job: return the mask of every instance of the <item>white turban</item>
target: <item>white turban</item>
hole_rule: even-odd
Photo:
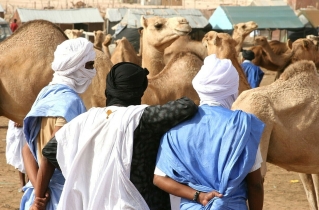
[[[198,94],[200,99],[200,105],[204,104],[213,105],[220,105],[226,108],[230,108],[232,104],[238,95],[239,79],[238,73],[232,63],[229,59],[218,59],[215,54],[213,54],[206,57],[203,65],[198,73],[194,78],[192,82],[194,88]]]
[[[86,69],[85,64],[89,61],[94,61],[96,56],[93,48],[93,44],[85,38],[79,37],[79,38],[67,40],[59,45],[54,53],[54,60],[51,67],[55,71],[52,82],[49,84],[64,84],[72,88],[78,93],[83,93],[87,88],[90,84],[92,79],[96,73],[96,69]]]

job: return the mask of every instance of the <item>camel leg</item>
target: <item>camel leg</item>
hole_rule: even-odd
[[[316,196],[316,201],[318,207],[319,201],[319,174],[312,174],[312,178],[314,185]]]
[[[305,174],[299,173],[300,178],[303,184],[306,194],[309,205],[311,210],[318,210],[316,197],[314,184],[313,182],[312,175],[310,174]]]

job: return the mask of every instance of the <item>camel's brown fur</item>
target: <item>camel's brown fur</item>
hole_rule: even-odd
[[[193,100],[197,104],[199,104],[199,98],[197,93],[193,88],[192,84],[192,80],[200,69],[197,67],[202,65],[202,60],[196,55],[190,52],[181,52],[173,56],[173,57],[162,71],[157,75],[149,79],[149,84],[142,98],[142,103],[150,104],[154,105],[167,103],[168,101],[175,100],[184,96],[186,96]]]
[[[284,53],[288,50],[289,50],[289,45],[290,40],[288,38],[287,43],[276,40],[274,40],[268,41],[268,43],[271,49],[276,55],[280,55]]]
[[[251,88],[248,82],[244,72],[239,63],[237,57],[237,53],[235,49],[236,44],[238,43],[233,39],[231,38],[229,34],[223,33],[218,33],[213,31],[209,31],[211,32],[206,33],[202,41],[203,43],[207,48],[208,55],[215,54],[218,58],[223,59],[229,59],[231,60],[233,65],[236,69],[239,75],[239,94],[243,91],[247,90]]]
[[[249,49],[251,50],[255,53],[255,57],[256,58],[251,61],[256,65],[260,66],[267,69],[268,70],[277,71],[281,69],[287,65],[291,59],[292,53],[290,49],[288,50],[283,54],[279,55],[275,54],[273,50],[271,48],[266,37],[262,36],[256,36],[255,39],[255,45],[258,45],[251,48]]]
[[[107,55],[108,58],[111,58],[111,54],[109,48],[110,43],[111,45],[112,39],[112,35],[108,34],[105,36],[105,38],[102,44],[102,48],[103,52]]]
[[[120,62],[130,62],[134,63],[138,65],[141,65],[141,60],[137,55],[137,53],[134,48],[132,44],[124,37],[122,39],[116,40],[116,46],[111,57],[111,60],[114,65]]]
[[[51,68],[51,64],[53,60],[53,54],[59,44],[68,39],[68,38],[61,29],[54,24],[44,20],[35,20],[26,23],[20,27],[19,27],[17,31],[7,39],[0,43],[0,81],[1,85],[0,92],[0,115],[8,118],[18,123],[22,123],[23,119],[30,109],[36,97],[41,89],[51,81],[54,73]],[[102,73],[106,75],[110,68],[110,66],[106,65],[106,61],[101,61],[99,55],[95,61],[98,74]],[[90,101],[86,100],[84,101],[88,109],[92,103],[91,101],[92,97],[89,97]],[[91,93],[87,92],[88,95],[95,97],[95,93]],[[105,101],[102,102],[97,105],[101,106],[105,105]],[[96,80],[97,78],[92,79]]]
[[[234,103],[232,107],[233,110],[239,109],[255,115],[264,122],[266,126],[262,136],[260,145],[263,159],[262,170],[262,174],[266,175],[266,161],[290,171],[309,174],[319,174],[319,145],[318,140],[319,132],[318,128],[319,124],[319,79],[314,62],[302,60],[290,65],[283,73],[278,80],[271,84],[243,92]],[[310,204],[315,210],[317,208],[315,191],[307,191]],[[311,184],[318,190],[318,182],[314,183],[310,182],[304,182],[306,189],[310,189]],[[302,180],[305,181],[305,176],[309,178],[310,175],[301,175]]]

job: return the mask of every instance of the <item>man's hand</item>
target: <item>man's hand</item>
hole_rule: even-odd
[[[45,210],[46,208],[46,206],[50,198],[50,196],[49,191],[47,191],[44,198],[37,197],[36,196],[33,204],[30,208],[30,210]]]
[[[219,198],[223,196],[223,195],[216,191],[210,191],[212,192],[204,193],[206,192],[202,192],[199,194],[198,201],[198,202],[204,206],[206,206],[209,201],[215,197],[219,197]]]

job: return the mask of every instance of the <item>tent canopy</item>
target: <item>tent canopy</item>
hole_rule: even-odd
[[[213,29],[222,30],[232,30],[234,24],[242,23],[244,22],[253,21],[258,24],[258,29],[299,29],[304,27],[303,23],[299,19],[295,14],[293,10],[288,6],[219,6],[210,18],[209,22],[212,26]]]

